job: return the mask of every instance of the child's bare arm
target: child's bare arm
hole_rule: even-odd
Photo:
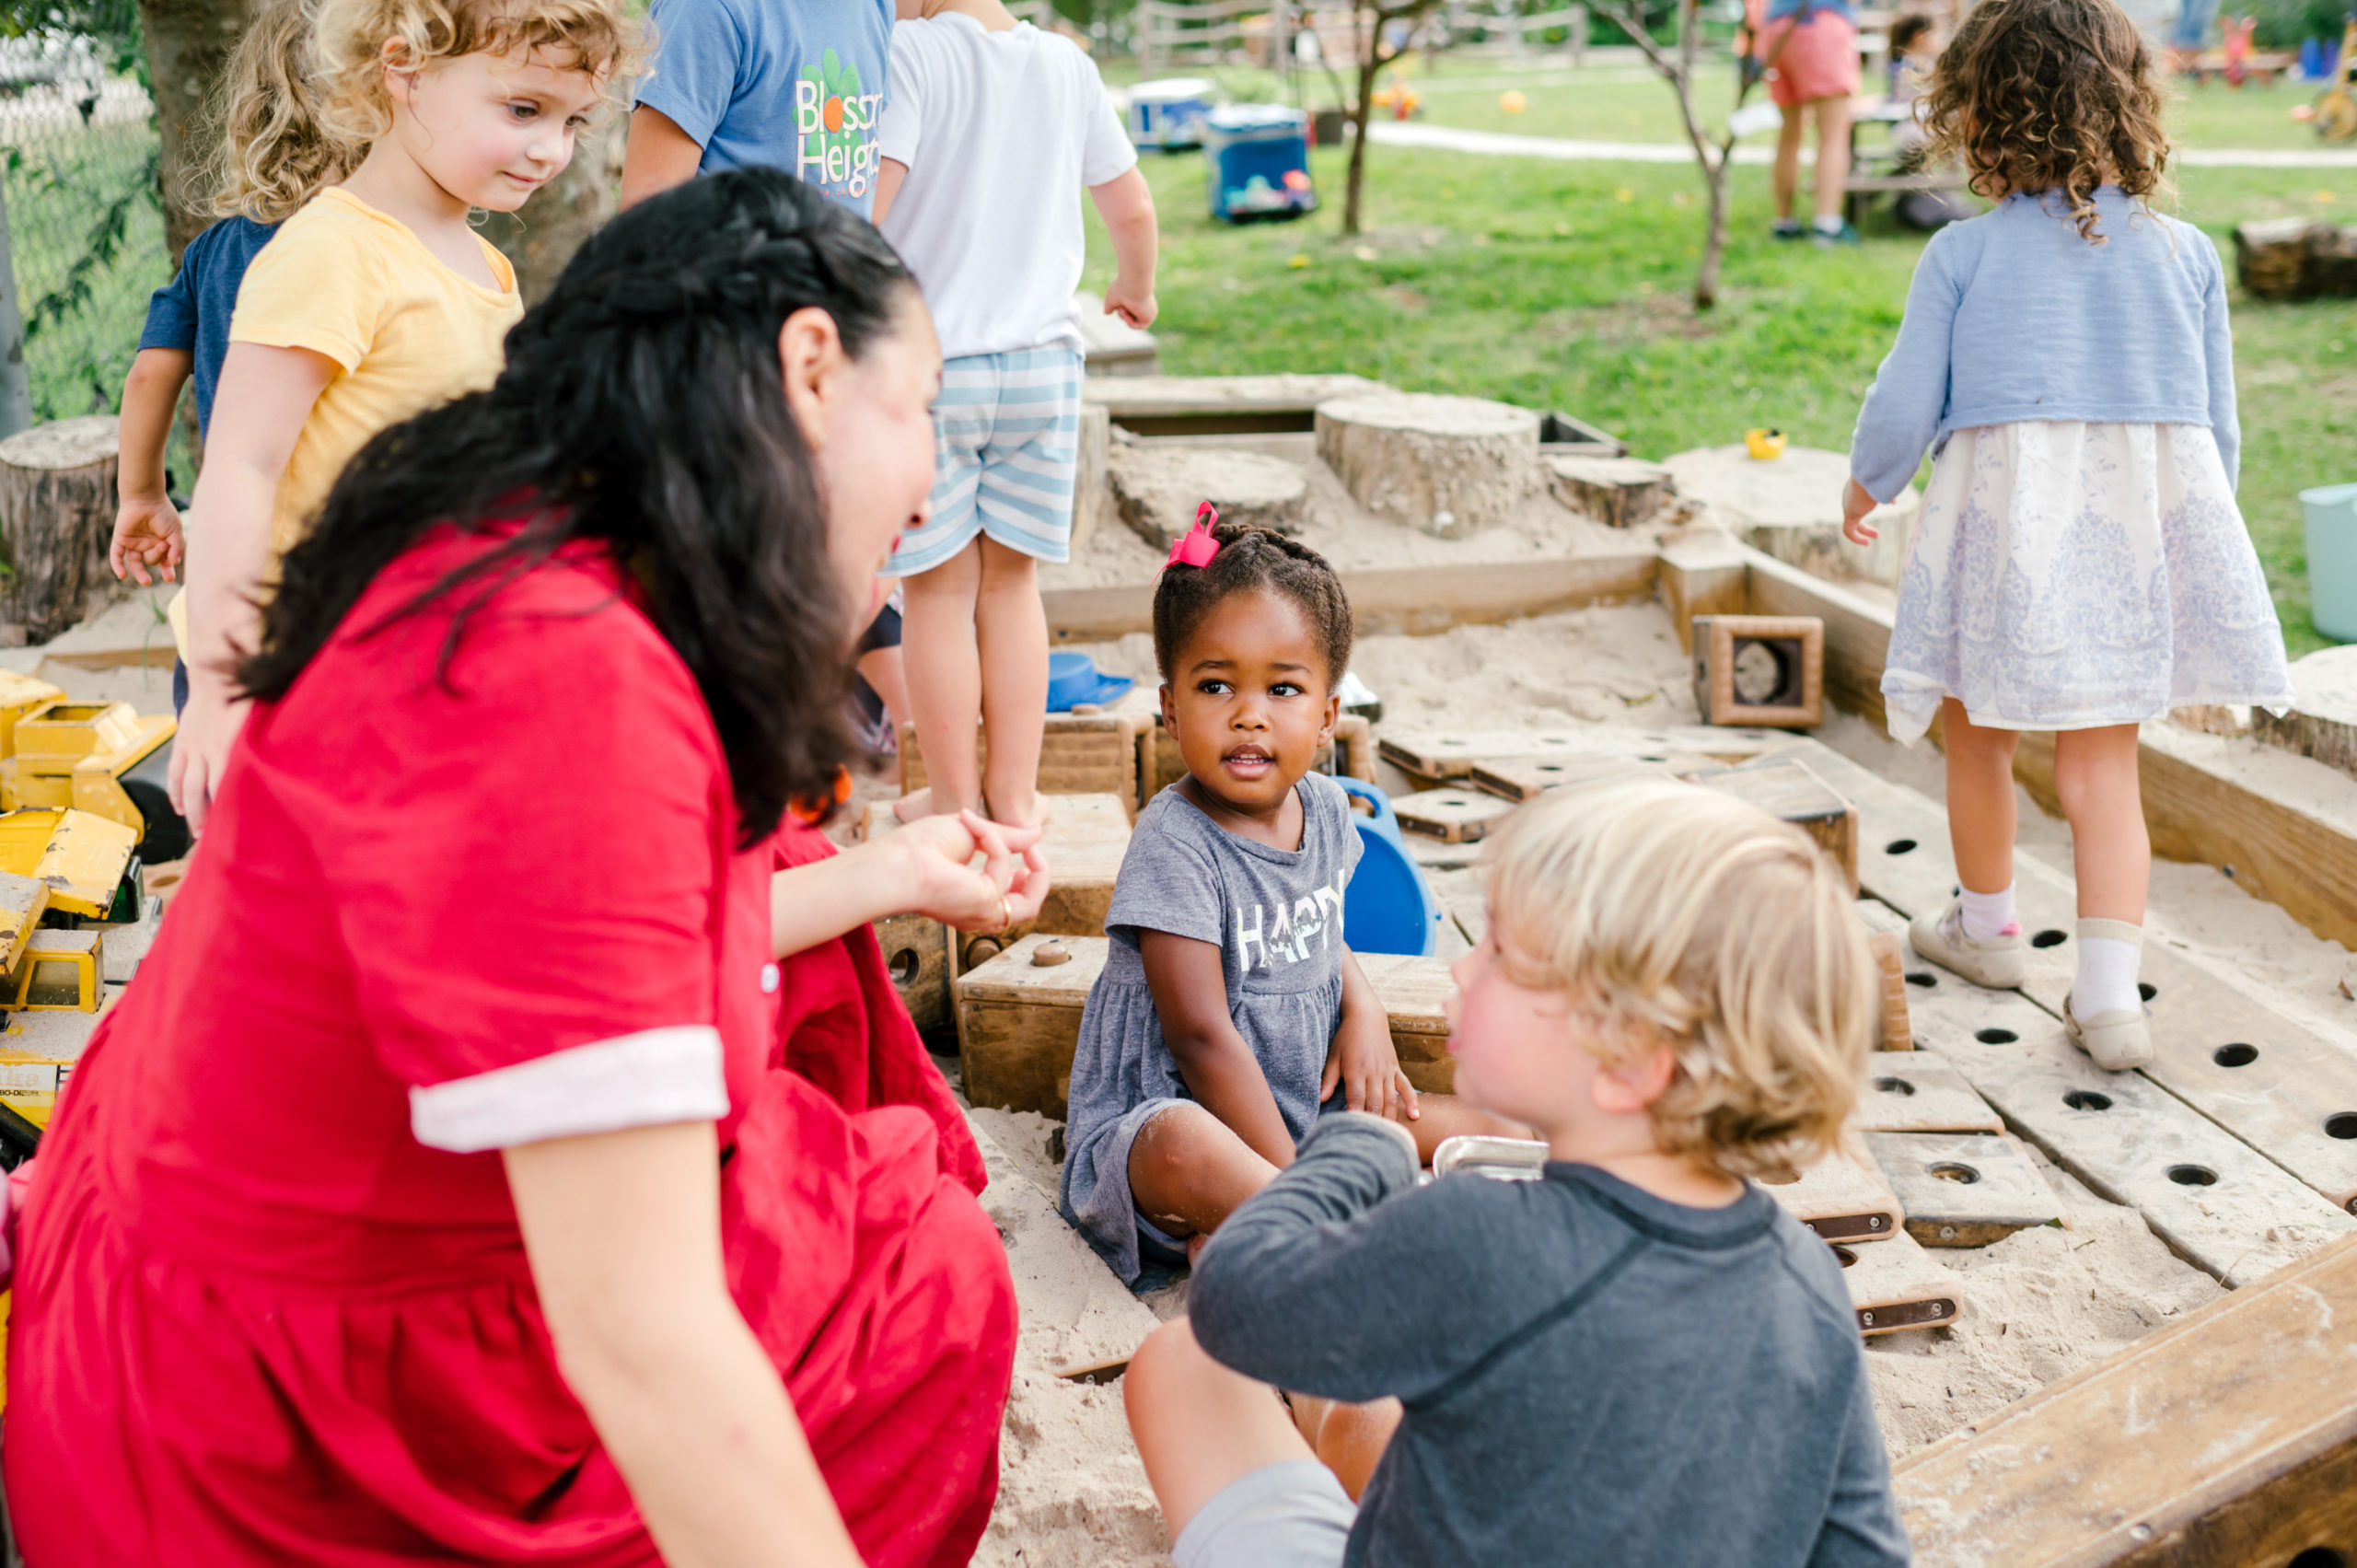
[[[313,351],[235,343],[226,357],[207,451],[192,509],[199,536],[189,560],[187,616],[190,697],[175,743],[171,769],[172,796],[193,828],[201,829],[245,710],[234,692],[233,662],[256,645],[259,630],[258,597],[271,559],[271,528],[276,492],[310,411],[336,368],[333,360]]]
[[[694,178],[701,165],[703,147],[667,114],[649,106],[642,104],[632,111],[619,198],[619,205],[624,209]]]
[[[1164,1038],[1192,1096],[1258,1154],[1281,1169],[1293,1163],[1294,1144],[1257,1059],[1236,1028],[1229,1013],[1219,948],[1213,944],[1165,932],[1140,931],[1141,954]]]
[[[908,173],[908,166],[889,157],[878,157],[871,221],[876,225],[881,226]]]
[[[1091,196],[1114,244],[1117,274],[1105,294],[1105,309],[1136,329],[1149,327],[1158,312],[1154,291],[1158,248],[1158,226],[1151,191],[1141,170],[1133,166],[1119,177],[1089,189]]]
[[[171,581],[183,556],[182,529],[167,491],[165,451],[180,391],[192,371],[193,356],[186,350],[151,347],[139,350],[125,381],[122,402],[118,484],[119,504],[110,550],[110,564],[118,579],[134,575],[143,586],[152,586],[151,568]]]
[[[1346,950],[1341,957],[1341,1016],[1330,1046],[1318,1096],[1323,1102],[1340,1084],[1343,1088],[1348,1108],[1396,1119],[1402,1114],[1412,1119],[1419,1115],[1417,1092],[1400,1069],[1388,1025],[1387,1011],[1352,954]]]

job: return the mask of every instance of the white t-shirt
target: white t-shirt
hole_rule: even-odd
[[[890,97],[878,131],[878,152],[910,169],[880,228],[917,277],[946,357],[1030,349],[1060,343],[1083,346],[1072,299],[1086,261],[1081,189],[1106,183],[1133,167],[1137,157],[1090,58],[1070,41],[1024,24],[994,33],[962,13],[946,12],[932,19],[895,23],[890,48]]]

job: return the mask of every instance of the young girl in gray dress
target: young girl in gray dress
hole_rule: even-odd
[[[1288,1164],[1325,1107],[1364,1109],[1408,1121],[1421,1137],[1469,1128],[1412,1088],[1397,1063],[1384,1007],[1343,944],[1342,895],[1361,849],[1343,790],[1310,768],[1333,731],[1353,635],[1349,607],[1334,572],[1316,552],[1266,530],[1201,522],[1174,550],[1156,589],[1154,616],[1164,716],[1189,772],[1140,812],[1107,918],[1110,956],[1085,1007],[1071,1082],[1061,1208],[1125,1281],[1187,1261],[1188,1249]]]

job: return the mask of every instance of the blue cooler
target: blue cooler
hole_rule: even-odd
[[[1204,119],[1211,114],[1217,84],[1204,78],[1171,78],[1138,83],[1129,90],[1128,130],[1133,143],[1142,148],[1152,147],[1166,151],[1199,145]]]
[[[1209,209],[1213,217],[1232,222],[1253,217],[1292,217],[1316,210],[1318,202],[1308,166],[1309,118],[1305,112],[1275,105],[1230,105],[1211,110],[1202,123],[1202,139],[1208,176]]]

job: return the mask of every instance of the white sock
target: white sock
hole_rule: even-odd
[[[1840,216],[1833,215],[1818,215],[1813,220],[1813,226],[1818,232],[1828,234],[1838,234],[1840,230],[1844,221]]]
[[[2082,935],[2078,940],[2078,969],[2070,999],[2073,1015],[2083,1021],[2107,1011],[2121,1008],[2141,1009],[2142,1002],[2138,982],[2142,945],[2136,942],[2109,937]]]
[[[1991,893],[1977,893],[1966,889],[1960,891],[1963,935],[1973,941],[1985,941],[2006,935],[2018,935],[2014,905],[2014,887],[2010,885]]]

